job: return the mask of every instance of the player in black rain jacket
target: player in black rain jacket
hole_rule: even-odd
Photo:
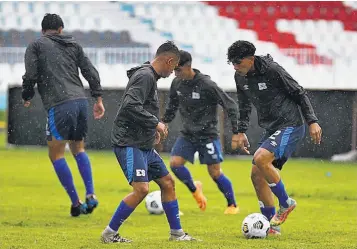
[[[203,194],[201,181],[194,182],[189,171],[184,165],[187,161],[194,162],[194,154],[198,151],[201,164],[207,164],[208,170],[210,175],[227,200],[228,206],[225,211],[226,214],[234,214],[238,213],[239,209],[236,202],[231,182],[222,172],[220,165],[223,159],[217,126],[217,104],[221,105],[227,112],[232,126],[233,136],[232,141],[237,140],[238,128],[238,107],[234,100],[230,97],[210,79],[210,77],[191,67],[192,61],[191,55],[187,52],[181,50],[179,66],[175,70],[176,77],[173,81],[171,86],[169,103],[163,118],[163,122],[168,123],[172,121],[179,110],[183,125],[182,134],[177,140],[172,149],[170,166],[176,177],[185,184],[192,193],[201,210],[204,211],[206,207],[206,199]]]
[[[138,67],[133,68],[128,71],[129,82],[124,92],[113,127],[112,136],[112,141],[114,148],[114,152],[125,176],[128,182],[132,187],[132,192],[127,195],[121,202],[108,225],[102,233],[101,240],[105,243],[130,243],[131,240],[121,237],[118,233],[119,228],[146,196],[149,191],[149,182],[154,181],[159,185],[161,192],[161,200],[170,228],[170,236],[169,240],[182,241],[191,241],[195,239],[183,231],[180,220],[178,203],[174,186],[174,181],[171,175],[168,171],[162,159],[153,147],[155,143],[159,142],[161,134],[165,138],[167,134],[167,128],[158,118],[159,110],[158,103],[157,82],[160,77],[168,77],[173,71],[178,64],[180,55],[177,46],[172,42],[168,41],[159,47],[153,60]]]
[[[254,44],[246,41],[237,41],[228,48],[228,62],[233,64],[236,71],[235,78],[239,102],[239,110],[240,114],[239,121],[238,148],[248,153],[249,143],[245,133],[249,125],[249,118],[252,102],[257,109],[259,125],[265,130],[260,143],[260,147],[254,154],[251,176],[262,212],[270,221],[271,225],[270,234],[280,234],[280,226],[286,219],[288,215],[297,205],[296,201],[288,196],[280,176],[276,168],[281,170],[284,164],[295,150],[298,144],[305,137],[305,127],[304,120],[308,124],[311,137],[316,144],[320,144],[322,132],[306,92],[270,55],[264,56],[256,56]],[[280,209],[275,213],[273,194],[278,197]]]

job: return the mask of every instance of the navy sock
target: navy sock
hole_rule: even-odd
[[[196,186],[195,186],[191,175],[189,170],[183,165],[182,166],[176,167],[171,167],[171,169],[177,178],[187,186],[189,190],[193,193],[196,191]]]
[[[287,204],[288,196],[288,195],[286,191],[283,183],[281,179],[280,180],[278,183],[274,184],[275,183],[269,184],[269,185],[272,191],[278,199],[279,201],[279,205],[286,208],[289,207],[288,202]]]
[[[78,204],[79,198],[73,182],[73,178],[70,170],[65,159],[61,158],[53,162],[53,165],[56,173],[62,185],[65,189],[71,200],[72,204],[73,205],[74,205]]]
[[[86,195],[94,194],[94,189],[92,175],[91,165],[88,157],[86,153],[87,152],[80,152],[75,156],[80,174],[81,174],[83,181],[85,185],[86,191]]]
[[[173,200],[175,201],[165,202],[162,203],[170,228],[171,229],[177,230],[182,229],[180,221],[179,210],[178,202],[177,200]]]
[[[275,208],[276,207],[265,207],[263,203],[259,201],[260,205],[260,209],[262,214],[267,217],[268,220],[270,221],[275,214],[276,213]]]
[[[227,200],[228,206],[235,205],[236,207],[236,203],[233,188],[231,183],[229,179],[223,174],[221,174],[215,181],[219,189],[224,195]]]
[[[109,224],[109,226],[112,230],[117,231],[122,224],[131,214],[131,213],[136,209],[129,206],[123,201],[121,201],[121,202],[113,216]]]

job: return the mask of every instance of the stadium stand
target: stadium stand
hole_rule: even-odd
[[[357,61],[354,59],[357,53],[357,47],[353,45],[357,42],[356,22],[357,16],[356,6],[351,2],[273,2],[252,1],[248,2],[212,2],[137,2],[53,2],[0,2],[0,72],[0,91],[4,90],[8,82],[20,82],[24,70],[22,65],[25,46],[32,40],[39,36],[40,23],[45,13],[56,12],[64,18],[65,32],[72,34],[82,43],[89,56],[99,69],[104,85],[110,87],[126,83],[125,69],[134,64],[141,63],[152,58],[155,48],[165,40],[172,39],[183,49],[190,51],[194,57],[194,65],[204,72],[209,72],[219,85],[228,90],[234,90],[233,73],[231,66],[226,64],[226,50],[233,41],[243,39],[253,42],[257,48],[257,54],[270,54],[280,63],[304,86],[311,89],[327,88],[334,89],[356,89],[357,87],[349,82],[357,68]],[[167,88],[168,84],[162,84],[163,88]]]

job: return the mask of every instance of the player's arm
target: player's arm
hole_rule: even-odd
[[[158,118],[149,112],[145,110],[143,106],[149,94],[154,86],[154,80],[148,75],[139,74],[134,77],[133,81],[129,86],[123,99],[122,106],[123,116],[124,114],[127,118],[135,120],[135,122],[143,127],[152,128],[156,128],[159,122]]]
[[[213,89],[213,93],[218,102],[223,108],[227,112],[228,116],[231,121],[232,131],[233,134],[238,134],[238,107],[236,102],[225,92],[219,87],[216,83],[212,82],[211,85]]]
[[[27,48],[25,54],[25,69],[26,71],[22,78],[23,79],[22,88],[22,98],[25,102],[25,107],[27,102],[29,106],[29,102],[33,97],[35,93],[34,88],[37,82],[38,78],[38,51],[36,42],[32,42]]]
[[[320,144],[321,141],[322,131],[318,124],[318,120],[315,114],[312,106],[305,89],[296,82],[281,66],[277,65],[275,72],[279,82],[284,90],[300,107],[304,117],[306,121],[309,126],[310,135],[315,144]]]
[[[239,110],[238,129],[239,133],[245,133],[248,129],[250,120],[251,108],[251,102],[249,98],[240,87],[239,84],[239,80],[240,80],[236,75],[235,79],[237,92]]]
[[[309,125],[318,121],[310,101],[307,95],[306,90],[295,81],[290,74],[285,71],[281,66],[277,66],[276,69],[276,76],[279,80],[278,81],[281,85],[284,90],[301,108],[304,117],[306,121]]]
[[[251,102],[249,98],[240,87],[239,84],[240,78],[237,78],[240,76],[235,75],[235,79],[237,92],[239,111],[238,128],[238,132],[237,139],[234,144],[232,140],[232,149],[234,149],[238,148],[243,151],[247,154],[250,154],[249,150],[248,150],[250,146],[248,139],[245,133],[248,129],[249,125],[251,110]]]
[[[177,110],[179,106],[179,98],[176,89],[176,82],[174,78],[170,88],[169,98],[169,102],[166,108],[162,121],[165,123],[169,123],[175,118]]]
[[[98,72],[84,52],[82,47],[78,44],[78,67],[79,67],[84,78],[88,81],[91,91],[91,96],[97,99],[101,99],[102,93],[102,88],[100,82],[100,77]]]

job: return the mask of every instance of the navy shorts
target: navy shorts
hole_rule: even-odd
[[[51,141],[53,136],[57,140],[68,140],[79,141],[83,140],[86,136],[88,128],[88,103],[87,99],[76,99],[78,100],[73,100],[62,103],[53,107],[48,110],[48,118],[46,128],[47,141]]]
[[[258,145],[263,148],[273,153],[275,158],[273,162],[274,167],[281,170],[283,166],[296,149],[298,144],[300,143],[305,136],[305,125],[295,127],[286,127],[270,133],[266,131],[263,133],[262,138]]]
[[[193,143],[189,141],[183,137],[179,137],[176,141],[173,147],[171,152],[171,156],[179,156],[192,163],[194,163],[194,155],[197,151],[199,154],[199,159],[201,164],[205,164],[209,165],[223,162],[223,157],[221,148],[221,144],[219,139],[214,139],[208,143]]]
[[[162,159],[155,149],[147,150],[141,150],[137,148],[131,147],[115,147],[114,152],[121,167],[129,183],[134,182],[149,182],[153,180],[159,179],[169,174],[169,173]]]

